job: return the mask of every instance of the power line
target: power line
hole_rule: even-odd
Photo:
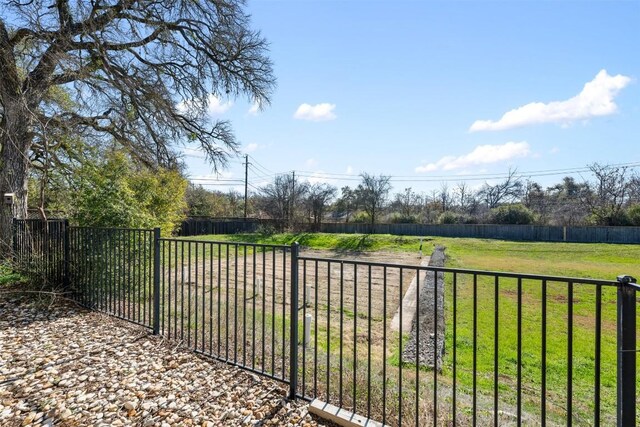
[[[213,178],[192,178],[190,179],[193,183],[193,181],[215,182],[239,182],[243,184],[244,180],[240,179],[227,179],[223,178],[219,179]]]
[[[277,176],[277,174],[265,174],[261,172],[257,169],[253,167],[253,163],[250,163],[249,166],[250,170],[253,172],[256,177],[261,178],[271,178]]]
[[[198,185],[205,186],[233,186],[237,187],[242,185],[242,183],[235,184],[231,183],[198,183]]]
[[[253,157],[254,156],[248,155],[256,166],[261,169],[268,174],[274,174],[276,173],[264,166]]]
[[[423,177],[412,175],[390,175],[390,181],[395,182],[454,182],[477,181],[492,179],[502,179],[508,177],[510,173],[498,173],[474,174],[457,176],[445,175],[434,175],[427,177]],[[580,167],[560,169],[553,169],[536,171],[516,172],[514,176],[521,178],[563,175],[587,172],[591,170],[588,166]],[[337,181],[361,181],[360,175],[354,175],[334,173],[317,172],[301,171],[297,170],[298,176],[308,178],[325,178]],[[626,167],[632,169],[640,167],[640,162],[631,162],[608,165],[612,167]]]

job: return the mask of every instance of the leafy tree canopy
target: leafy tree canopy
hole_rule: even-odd
[[[265,40],[257,31],[252,30],[242,0],[101,0],[95,1],[32,0],[24,2],[8,1],[0,5],[0,192],[15,192],[17,203],[10,209],[0,205],[0,241],[8,235],[11,216],[25,216],[27,207],[28,179],[35,158],[54,163],[70,160],[70,134],[93,146],[115,142],[138,160],[152,167],[174,167],[177,157],[176,147],[183,143],[200,145],[215,168],[223,166],[229,155],[235,152],[237,144],[228,122],[211,120],[206,108],[215,98],[244,95],[261,105],[268,103],[275,82]]]

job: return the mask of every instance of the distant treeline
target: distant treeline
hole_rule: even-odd
[[[386,223],[407,224],[494,224],[560,226],[640,226],[640,176],[627,166],[589,165],[590,179],[579,181],[568,175],[556,184],[546,187],[513,171],[509,171],[499,182],[487,182],[478,188],[471,188],[465,181],[452,185],[447,182],[429,193],[417,192],[410,187],[392,194],[392,177],[381,175],[377,176],[364,173],[360,175],[361,181],[356,187],[344,186],[340,189],[328,183],[312,183],[302,180],[293,174],[276,176],[273,181],[251,193],[246,201],[249,217],[277,219],[277,224],[289,227],[302,223],[310,224],[317,229],[325,222],[363,223],[370,224]],[[233,191],[226,193],[209,191],[201,187],[191,185],[187,191],[188,216],[242,216],[245,202],[240,194]]]

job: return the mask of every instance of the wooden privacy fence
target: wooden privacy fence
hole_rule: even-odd
[[[550,242],[595,243],[611,243],[636,244],[640,243],[640,227],[610,226],[551,226],[529,225],[475,224],[381,224],[347,223],[323,223],[318,226],[313,224],[299,223],[295,228],[300,231],[317,231],[327,233],[389,234],[400,235],[453,237]],[[190,218],[182,223],[180,235],[184,236],[249,233],[258,231],[262,225],[279,229],[282,224],[278,220],[262,219],[245,219]]]

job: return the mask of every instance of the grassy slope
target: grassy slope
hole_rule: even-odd
[[[456,238],[424,237],[424,253],[429,253],[429,248],[439,244],[447,248],[448,266],[475,269],[522,272],[552,275],[614,279],[617,274],[628,274],[640,276],[640,245],[585,244],[530,242],[513,242],[509,241]],[[302,245],[315,249],[358,251],[387,251],[418,252],[421,237],[408,236],[345,234],[284,233],[267,236],[252,234],[202,236],[191,238],[196,240],[236,241],[267,244],[289,244],[296,241]]]

